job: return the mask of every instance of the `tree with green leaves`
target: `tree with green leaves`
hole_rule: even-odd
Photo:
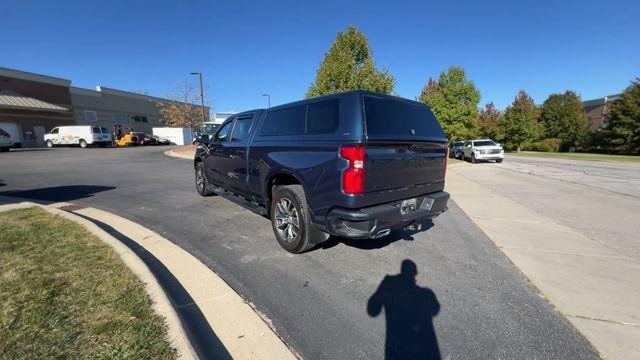
[[[502,118],[502,113],[494,107],[493,101],[489,103],[485,104],[485,108],[480,110],[478,114],[478,132],[480,137],[496,140],[502,141],[503,136],[502,136],[499,125]]]
[[[640,78],[636,78],[617,100],[607,109],[607,115],[609,119],[608,128],[612,133],[613,136],[617,138],[622,145],[622,150],[627,152],[640,153]]]
[[[507,108],[500,124],[500,127],[504,135],[504,142],[507,148],[516,148],[519,153],[523,144],[530,143],[539,139],[541,134],[541,128],[539,122],[540,111],[530,96],[523,90],[521,90],[511,105]]]
[[[378,71],[372,58],[372,52],[365,35],[353,26],[349,26],[346,32],[339,32],[331,47],[326,53],[316,74],[316,79],[310,86],[305,95],[306,98],[359,89],[388,94],[393,91],[395,81],[385,68]]]
[[[480,98],[480,93],[473,82],[467,79],[464,69],[460,67],[452,66],[446,71],[441,72],[437,82],[430,79],[419,97],[419,101],[426,103],[431,109],[442,125],[445,132],[450,140],[465,139],[474,136],[477,130],[477,125],[478,105]]]
[[[566,149],[585,139],[587,134],[588,124],[585,114],[582,107],[582,102],[579,96],[573,91],[567,91],[562,94],[552,94],[546,99],[541,108],[541,115],[540,119],[544,129],[544,138],[556,138],[562,140],[562,147]]]

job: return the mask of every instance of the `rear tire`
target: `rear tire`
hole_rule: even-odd
[[[195,164],[195,177],[196,189],[199,195],[206,197],[213,195],[213,192],[210,190],[203,163],[204,162],[200,161]]]
[[[88,144],[87,143],[84,139],[81,139],[79,142],[79,146],[82,148],[86,148]]]
[[[304,190],[301,185],[288,185],[275,188],[273,199],[270,208],[270,216],[273,230],[277,240],[281,247],[290,252],[298,254],[309,250],[315,245],[328,239],[328,235],[315,227],[311,222],[310,218],[310,214]]]

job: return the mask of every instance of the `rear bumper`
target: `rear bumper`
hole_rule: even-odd
[[[359,209],[333,208],[327,216],[327,230],[333,235],[350,238],[372,238],[377,234],[426,220],[434,217],[447,210],[447,203],[450,196],[447,192],[441,191],[421,196],[417,198],[417,210],[408,214],[402,214],[400,208],[402,200],[392,202]]]

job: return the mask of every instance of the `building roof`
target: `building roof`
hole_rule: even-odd
[[[21,79],[26,80],[44,83],[61,86],[70,86],[71,82],[70,80],[49,76],[34,73],[13,69],[8,68],[0,67],[0,76],[12,77]]]
[[[30,97],[19,94],[9,90],[0,92],[0,108],[21,109],[39,111],[47,111],[66,112],[70,110],[67,108]]]
[[[584,101],[582,103],[583,108],[594,108],[603,105],[605,102],[608,103],[612,102],[618,99],[622,94],[616,94],[612,95],[609,95],[602,98],[593,99]]]

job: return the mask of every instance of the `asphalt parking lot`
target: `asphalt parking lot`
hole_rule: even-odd
[[[321,247],[303,255],[292,255],[281,249],[273,237],[269,221],[222,197],[200,198],[194,190],[191,161],[164,157],[165,147],[122,149],[58,149],[46,151],[12,152],[0,155],[0,195],[24,197],[45,201],[69,201],[111,211],[151,228],[190,252],[215,271],[237,291],[268,317],[286,342],[307,359],[336,358],[381,359],[385,354],[385,341],[412,354],[440,354],[443,359],[499,358],[554,359],[579,359],[598,358],[595,353],[530,285],[484,234],[451,202],[449,211],[426,226],[428,230],[417,233],[396,232],[386,238],[364,241],[331,239]],[[381,303],[387,313],[378,311]],[[399,275],[403,261],[405,271]],[[392,320],[385,325],[385,316]],[[414,283],[413,268],[417,270]]]

